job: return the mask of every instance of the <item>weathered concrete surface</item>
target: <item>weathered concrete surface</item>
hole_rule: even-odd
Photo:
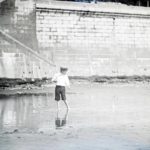
[[[6,0],[0,3],[0,78],[9,78],[13,79],[18,78],[22,79],[31,78],[35,79],[36,78],[42,79],[44,77],[51,77],[53,73],[52,72],[53,67],[41,59],[40,59],[36,56],[42,57],[42,54],[36,54],[39,52],[37,44],[36,33],[36,27],[35,6],[35,1],[33,0],[22,1],[20,0]],[[49,62],[51,62],[51,59],[49,59]],[[23,45],[25,46],[20,46]]]
[[[46,1],[46,4],[42,1],[36,3],[32,0],[23,1],[19,0],[5,0],[0,3],[0,29],[35,51],[42,55],[47,59],[57,64],[57,68],[63,65],[69,67],[71,77],[72,76],[89,76],[93,75],[106,76],[120,76],[125,75],[129,76],[136,75],[150,75],[150,51],[149,53],[150,46],[149,42],[150,38],[150,12],[149,8],[143,7],[134,7],[118,4],[106,3],[90,4],[65,2],[58,2]],[[30,56],[30,53],[22,53],[21,48],[16,44],[8,42],[9,41],[0,35],[0,78],[34,78],[51,77],[53,73],[54,68]]]
[[[36,33],[35,12],[35,1],[33,0],[22,1],[20,0],[6,0],[0,3],[0,27],[5,31],[17,39],[24,43],[28,46],[38,51],[37,47],[36,38]]]
[[[94,4],[58,3],[52,3],[42,4],[40,3],[36,5],[37,10],[36,13],[37,20],[36,24],[37,28],[37,37],[40,47],[44,49],[52,49],[54,55],[54,59],[57,65],[65,65],[69,67],[71,75],[80,75],[84,76],[93,75],[105,75],[109,76],[128,75],[150,75],[150,69],[149,67],[150,63],[150,43],[149,45],[150,37],[150,12],[148,8],[133,7],[121,5],[113,5],[107,8],[107,4],[100,4],[96,5]]]
[[[54,95],[48,93],[53,93],[54,89],[51,89],[47,94],[35,96],[36,95],[28,95],[8,97],[2,98],[0,102],[0,148],[3,150],[31,150],[50,150],[48,149],[57,150],[76,150],[74,149],[83,150],[83,149],[90,150],[149,150],[150,148],[150,108],[149,110],[150,103],[149,99],[150,95],[149,89],[150,91],[149,85],[128,84],[112,85],[105,85],[84,83],[72,85],[72,89],[67,91],[67,98],[71,109],[68,113],[68,115],[62,102],[60,105],[61,109],[59,113],[57,113],[54,99]],[[59,120],[63,120],[64,124],[58,128]]]

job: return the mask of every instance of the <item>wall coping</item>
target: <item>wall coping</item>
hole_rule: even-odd
[[[93,3],[89,3],[75,2],[59,1],[43,2],[37,1],[36,5],[36,9],[39,10],[46,10],[44,11],[52,10],[56,10],[73,11],[82,11],[100,13],[106,13],[111,15],[115,14],[129,15],[145,17],[150,17],[150,8],[148,7],[130,6],[118,3],[108,3],[110,2],[105,3],[103,2],[95,4]]]

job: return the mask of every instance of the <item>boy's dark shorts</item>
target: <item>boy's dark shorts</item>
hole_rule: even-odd
[[[65,86],[56,86],[55,89],[55,100],[57,101],[62,100],[66,100]]]

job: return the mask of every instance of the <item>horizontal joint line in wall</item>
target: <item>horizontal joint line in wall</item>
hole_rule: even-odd
[[[76,14],[82,14],[86,16],[94,16],[92,15],[100,16],[115,17],[128,17],[133,18],[131,17],[138,18],[150,18],[150,15],[140,14],[134,14],[126,13],[110,12],[104,12],[98,11],[100,12],[96,11],[84,10],[78,10],[68,9],[64,9],[48,8],[41,8],[37,7],[36,10],[42,12],[47,12],[51,13],[49,12],[57,13],[61,13]]]

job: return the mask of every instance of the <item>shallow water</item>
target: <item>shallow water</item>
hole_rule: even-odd
[[[16,129],[20,132],[43,132],[47,133],[52,130],[61,129],[69,127],[75,127],[73,128],[84,127],[108,127],[110,126],[116,128],[120,126],[137,126],[141,124],[146,125],[150,125],[150,88],[145,87],[131,86],[112,86],[86,85],[81,86],[75,86],[68,92],[67,96],[69,105],[71,109],[67,113],[65,106],[61,100],[60,105],[60,111],[57,111],[56,107],[56,103],[54,100],[54,96],[50,94],[34,95],[28,95],[16,96],[1,98],[0,103],[0,131],[4,133],[5,132],[12,132]]]
[[[22,150],[30,149],[35,150],[49,150],[49,147],[54,150],[77,150],[75,149],[84,150],[82,149],[91,150],[150,150],[150,86],[128,85],[108,85],[87,84],[83,85],[76,85],[72,86],[71,90],[67,90],[67,98],[70,108],[67,112],[62,100],[60,103],[60,109],[58,112],[53,94],[31,95],[24,95],[1,98],[0,103],[0,149],[5,150],[20,150],[20,146]]]

